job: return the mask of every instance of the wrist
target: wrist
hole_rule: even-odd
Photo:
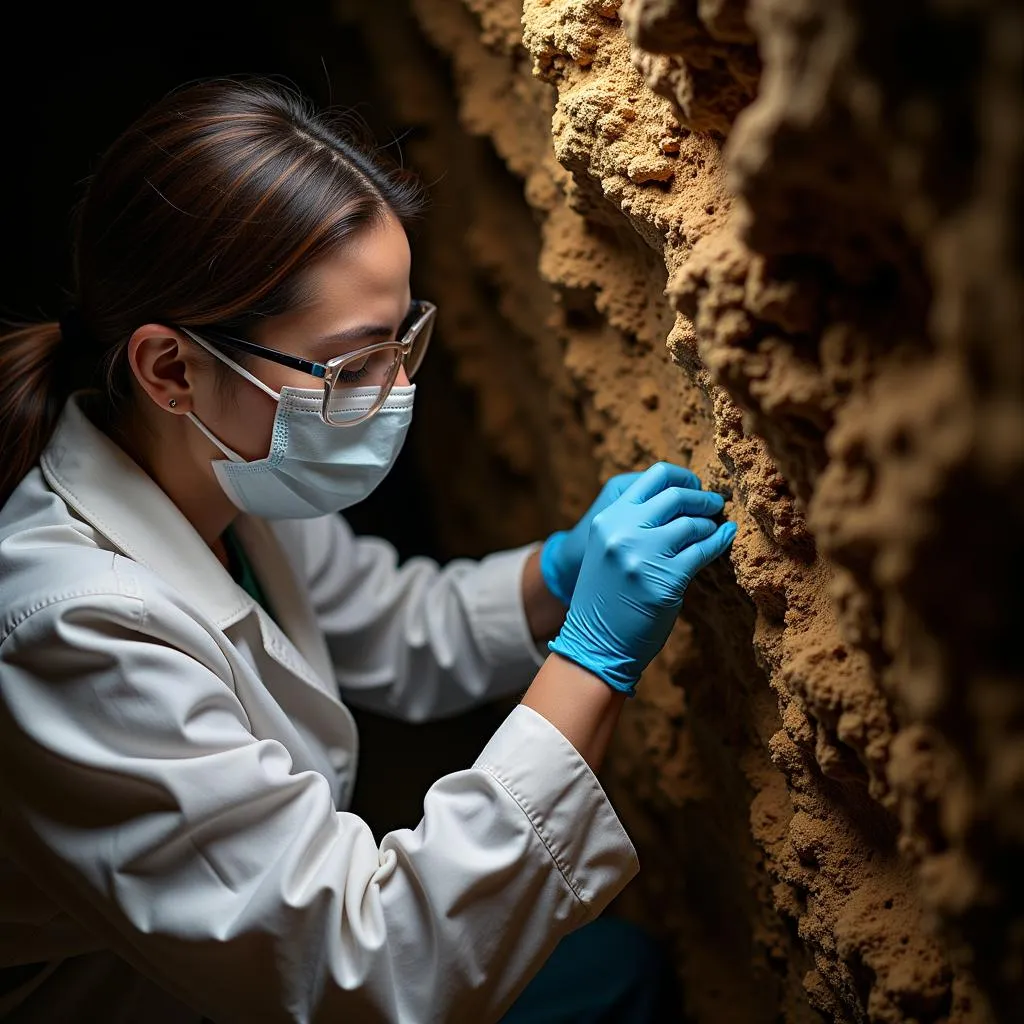
[[[591,673],[570,660],[552,654],[547,658],[522,700],[523,704],[545,717],[568,739],[595,773],[599,769],[625,701],[625,695],[614,691]]]
[[[554,637],[564,622],[567,607],[551,592],[544,579],[540,566],[542,556],[540,552],[535,551],[529,555],[524,565],[522,577],[522,599],[528,627],[534,642],[546,641]]]

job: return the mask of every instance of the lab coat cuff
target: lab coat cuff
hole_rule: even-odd
[[[534,710],[522,704],[516,706],[485,747],[473,767],[485,770],[502,785],[530,821],[538,841],[579,901],[583,921],[598,915],[640,870],[636,851],[594,772],[575,748],[554,725]]]
[[[485,659],[491,665],[513,671],[520,666],[531,678],[543,663],[549,652],[534,641],[531,634],[523,601],[522,578],[527,559],[538,549],[539,543],[493,554],[482,560],[479,572],[467,575],[460,583],[470,616],[473,634]]]

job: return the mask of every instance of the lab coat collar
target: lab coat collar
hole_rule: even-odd
[[[297,575],[285,548],[271,523],[263,519],[242,513],[235,521],[235,529],[270,604],[274,619],[256,605],[264,647],[279,663],[331,695],[337,695],[333,666],[328,648],[304,583]],[[301,653],[302,659],[296,659],[296,653]]]
[[[124,554],[149,568],[181,593],[187,600],[223,631],[255,610],[258,615],[265,649],[281,664],[323,689],[331,676],[329,655],[308,598],[269,522],[242,513],[234,525],[271,604],[280,629],[237,583],[166,493],[117,445],[91,422],[80,407],[80,392],[68,399],[52,438],[39,460],[46,481],[82,519],[88,522]]]
[[[81,391],[68,400],[40,463],[45,482],[77,515],[96,529],[115,549],[148,568],[176,590],[195,611],[223,632],[252,614],[257,618],[264,653],[291,676],[320,694],[317,714],[329,716],[343,708],[345,741],[330,750],[335,771],[348,774],[350,787],[359,745],[354,721],[339,700],[330,654],[309,595],[272,523],[243,513],[236,518],[235,527],[274,612],[273,620],[236,582],[165,492],[117,445],[91,422],[80,406]]]

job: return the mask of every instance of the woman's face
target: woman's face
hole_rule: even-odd
[[[398,220],[390,213],[386,220],[363,230],[339,252],[315,263],[304,272],[300,289],[307,299],[301,306],[258,325],[249,335],[252,341],[269,348],[321,362],[376,342],[394,340],[411,302],[409,282],[411,255],[405,232]],[[278,403],[255,385],[225,366],[231,378],[229,392],[217,388],[213,367],[196,383],[193,407],[197,416],[220,440],[248,460],[266,457]],[[310,375],[255,356],[247,356],[244,364],[251,373],[276,392],[283,387],[318,388],[321,382]],[[405,386],[409,381],[401,370],[396,384]],[[211,445],[211,458],[224,457]]]

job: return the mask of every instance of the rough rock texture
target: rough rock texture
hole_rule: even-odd
[[[819,0],[381,0],[342,12],[359,23],[400,121],[410,127],[405,149],[434,186],[435,214],[417,242],[419,289],[439,301],[442,356],[428,370],[422,412],[437,424],[424,459],[444,488],[444,519],[452,552],[471,553],[540,536],[582,511],[605,476],[661,458],[684,462],[732,498],[726,510],[741,526],[729,563],[717,564],[692,586],[678,630],[629,705],[604,779],[640,849],[643,871],[619,904],[674,942],[691,1019],[703,1022],[1024,1020],[1024,708],[1019,595],[1024,566],[1024,362],[1021,266],[1024,24],[1019,3],[910,0],[898,5]]]

